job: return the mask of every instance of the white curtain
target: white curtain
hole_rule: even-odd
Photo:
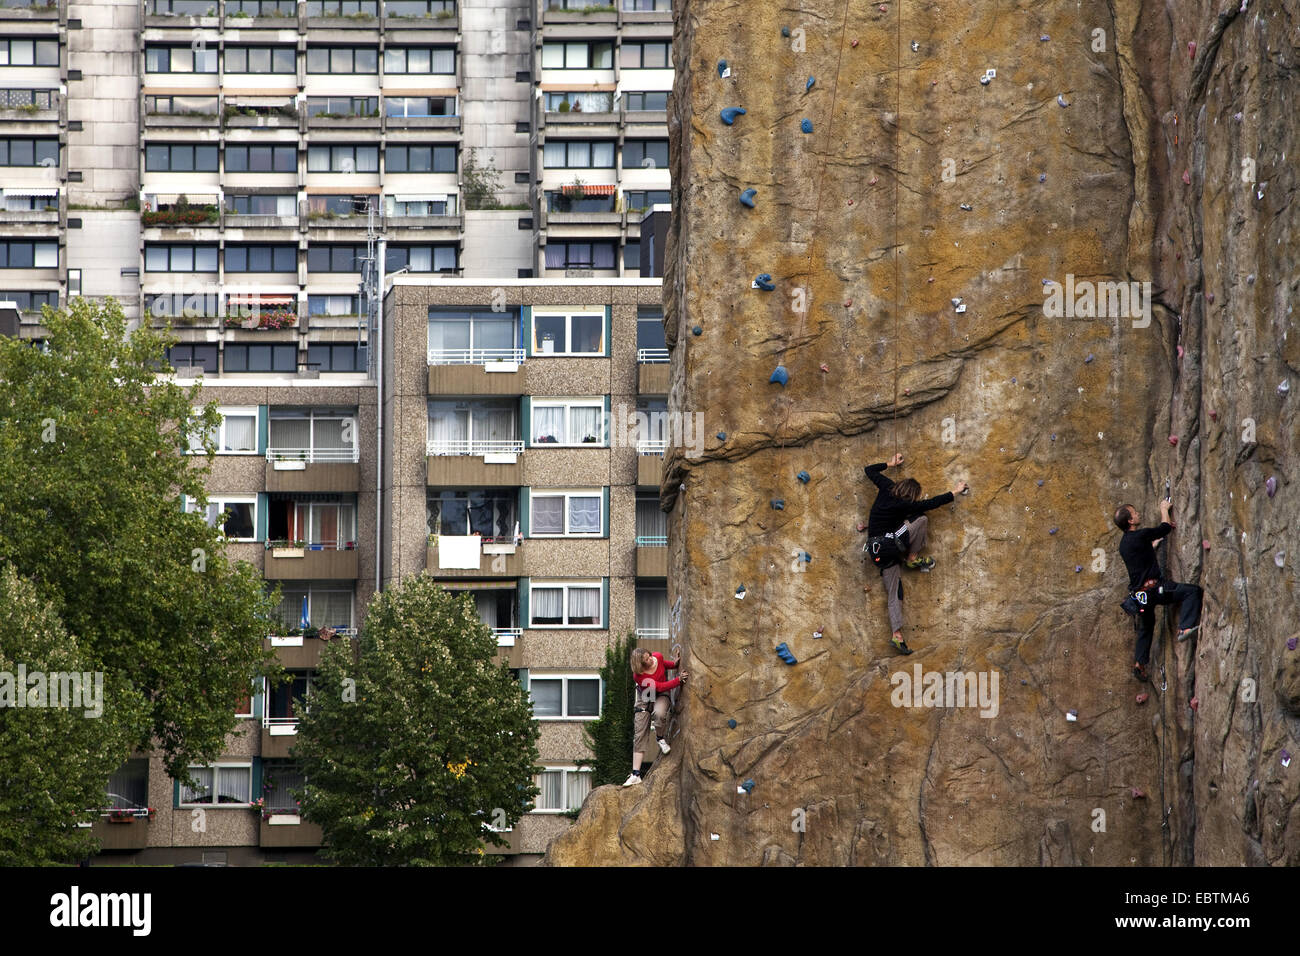
[[[432,50],[430,73],[437,74],[454,74],[454,50],[450,48],[436,48]]]
[[[615,268],[615,255],[613,243],[594,243],[592,249],[593,263],[593,268],[598,269],[611,269]]]
[[[571,433],[569,441],[573,443],[578,443],[588,436],[594,436],[598,444],[603,435],[600,425],[603,408],[597,406],[589,407],[574,407],[570,409]]]
[[[569,517],[570,533],[599,533],[601,529],[601,497],[580,497],[574,496],[569,498]]]
[[[592,774],[588,772],[570,770],[565,773],[567,796],[566,809],[579,809],[590,792]]]
[[[474,440],[479,441],[491,441],[495,442],[516,440],[515,421],[514,410],[509,408],[487,408],[485,409],[476,409],[474,413]]]
[[[195,790],[182,783],[180,797],[182,803],[208,802],[212,790],[213,776],[213,768],[189,768],[189,773],[197,780],[199,787]]]
[[[567,94],[567,97],[574,107],[584,112],[609,112],[612,107],[610,92],[595,92],[581,93],[575,92]],[[612,157],[612,144],[609,144],[611,151]]]
[[[565,141],[549,141],[544,144],[544,168],[564,168],[567,163],[567,147]]]
[[[497,616],[497,603],[495,595],[488,591],[479,591],[474,594],[476,610],[483,624],[490,628],[507,625],[498,625]]]
[[[348,591],[323,591],[315,590],[311,593],[310,606],[310,617],[312,625],[319,628],[324,626],[343,627],[352,627],[352,594]]]
[[[225,451],[256,451],[256,416],[226,416],[225,421]]]
[[[539,809],[565,809],[562,800],[562,788],[563,776],[562,771],[545,771],[537,775],[536,784],[540,791],[536,798],[535,807]]]
[[[641,629],[660,629],[666,631],[668,627],[668,605],[666,589],[647,589],[637,588],[635,603],[636,628]]]
[[[533,442],[543,437],[552,437],[562,443],[566,441],[564,425],[564,415],[565,409],[561,406],[540,406],[534,405],[532,410],[533,422]]]
[[[246,803],[250,801],[251,795],[251,770],[247,768],[219,768],[217,770],[217,802],[222,803]]]
[[[344,442],[343,435],[344,419],[326,419],[316,418],[313,423],[313,440],[312,445],[313,449],[336,451],[352,448],[351,444]]]
[[[592,142],[591,157],[591,167],[596,168],[612,168],[614,164],[614,142]]]
[[[531,615],[534,622],[546,620],[563,620],[563,590],[559,588],[534,588],[530,594]]]
[[[306,418],[271,418],[269,422],[268,444],[271,448],[284,449],[307,449],[310,445],[310,420]]]
[[[429,426],[429,437],[430,441],[453,443],[465,443],[468,439],[468,411],[463,409],[435,408],[430,411]]]
[[[444,320],[434,320],[429,322],[429,336],[428,345],[429,349],[450,350],[461,350],[470,348],[470,324],[463,320],[448,321]]]
[[[579,587],[569,589],[569,624],[599,624],[600,618],[601,588]]]
[[[510,349],[515,347],[515,330],[514,321],[509,319],[499,320],[475,320],[474,325],[474,347],[480,349]]]
[[[533,532],[540,534],[563,534],[563,496],[549,496],[547,497],[534,497],[533,502]]]
[[[658,498],[638,498],[636,502],[636,528],[635,532],[637,537],[650,536],[666,536],[667,522],[667,514],[661,510]]]

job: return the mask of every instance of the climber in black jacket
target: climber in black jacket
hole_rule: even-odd
[[[900,466],[905,459],[897,452],[888,462],[865,466],[866,476],[880,489],[869,514],[867,528],[868,540],[886,538],[896,547],[896,554],[881,563],[880,570],[886,593],[891,628],[893,632],[891,643],[896,650],[905,655],[913,653],[902,637],[902,594],[901,567],[928,572],[936,564],[932,557],[920,558],[919,553],[926,543],[928,521],[923,512],[954,501],[954,494],[963,494],[967,488],[966,481],[959,481],[953,491],[928,499],[921,499],[921,486],[915,479],[909,478],[894,482],[884,476],[885,468]],[[905,554],[906,562],[900,565]]]

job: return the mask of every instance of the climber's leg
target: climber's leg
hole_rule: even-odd
[[[890,626],[896,638],[901,636],[903,621],[901,567],[898,563],[880,570],[886,595]]]
[[[1202,589],[1196,585],[1174,582],[1165,582],[1161,586],[1156,597],[1156,604],[1180,604],[1180,609],[1178,626],[1179,632],[1179,640],[1185,640],[1199,624],[1203,595]]]
[[[653,720],[651,725],[654,731],[657,746],[662,753],[667,754],[670,748],[665,736],[669,721],[670,699],[666,693],[656,697],[653,707]]]
[[[639,701],[635,704],[634,719],[634,745],[631,774],[624,783],[623,787],[642,783],[642,766],[646,749],[650,742],[647,738],[652,737],[650,730],[651,724],[651,716],[649,707],[646,703]]]
[[[915,560],[927,543],[928,519],[924,514],[907,522],[907,551],[909,560]]]
[[[1134,619],[1137,632],[1135,654],[1134,676],[1143,681],[1148,677],[1146,669],[1149,662],[1150,651],[1155,625],[1155,612],[1153,607],[1148,606],[1142,608]]]

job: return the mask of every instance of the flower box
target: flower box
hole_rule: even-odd
[[[276,548],[271,548],[273,558],[304,558],[306,553],[306,549],[302,547],[280,547]]]

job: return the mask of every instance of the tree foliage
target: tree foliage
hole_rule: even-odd
[[[601,717],[584,725],[584,738],[594,757],[580,762],[593,768],[592,787],[621,783],[630,769],[636,690],[630,666],[630,654],[636,636],[630,632],[606,648],[604,665],[601,670],[603,701]],[[652,761],[655,754],[646,754]]]
[[[539,732],[526,693],[497,655],[497,640],[481,621],[469,596],[452,596],[423,573],[388,589],[371,601],[355,654],[349,641],[332,641],[324,653],[305,716],[301,719],[295,753],[308,782],[302,801],[305,818],[321,825],[331,858],[345,865],[446,865],[484,862],[483,840],[502,846],[505,841],[484,828],[487,823],[503,829],[516,823],[538,792],[533,784]]]
[[[482,166],[478,161],[476,148],[471,148],[466,151],[463,161],[462,178],[465,207],[469,210],[487,210],[500,208],[500,202],[497,195],[500,185],[500,173],[491,157]]]
[[[197,413],[198,385],[185,390],[155,373],[164,361],[165,335],[146,327],[130,332],[116,302],[98,304],[75,298],[66,310],[45,310],[43,324],[49,329],[44,351],[21,340],[0,337],[0,558],[33,583],[96,669],[104,670],[120,698],[107,704],[137,715],[133,743],[144,750],[157,742],[172,776],[184,776],[188,763],[209,761],[224,751],[226,735],[236,728],[234,704],[256,676],[280,671],[262,645],[273,608],[255,567],[226,559],[221,531],[208,525],[201,513],[183,513],[178,497],[183,494],[206,504],[207,456],[183,454],[191,434],[204,434],[204,451],[214,453],[212,431],[219,422],[214,404]],[[114,768],[130,754],[128,746],[116,753]]]

